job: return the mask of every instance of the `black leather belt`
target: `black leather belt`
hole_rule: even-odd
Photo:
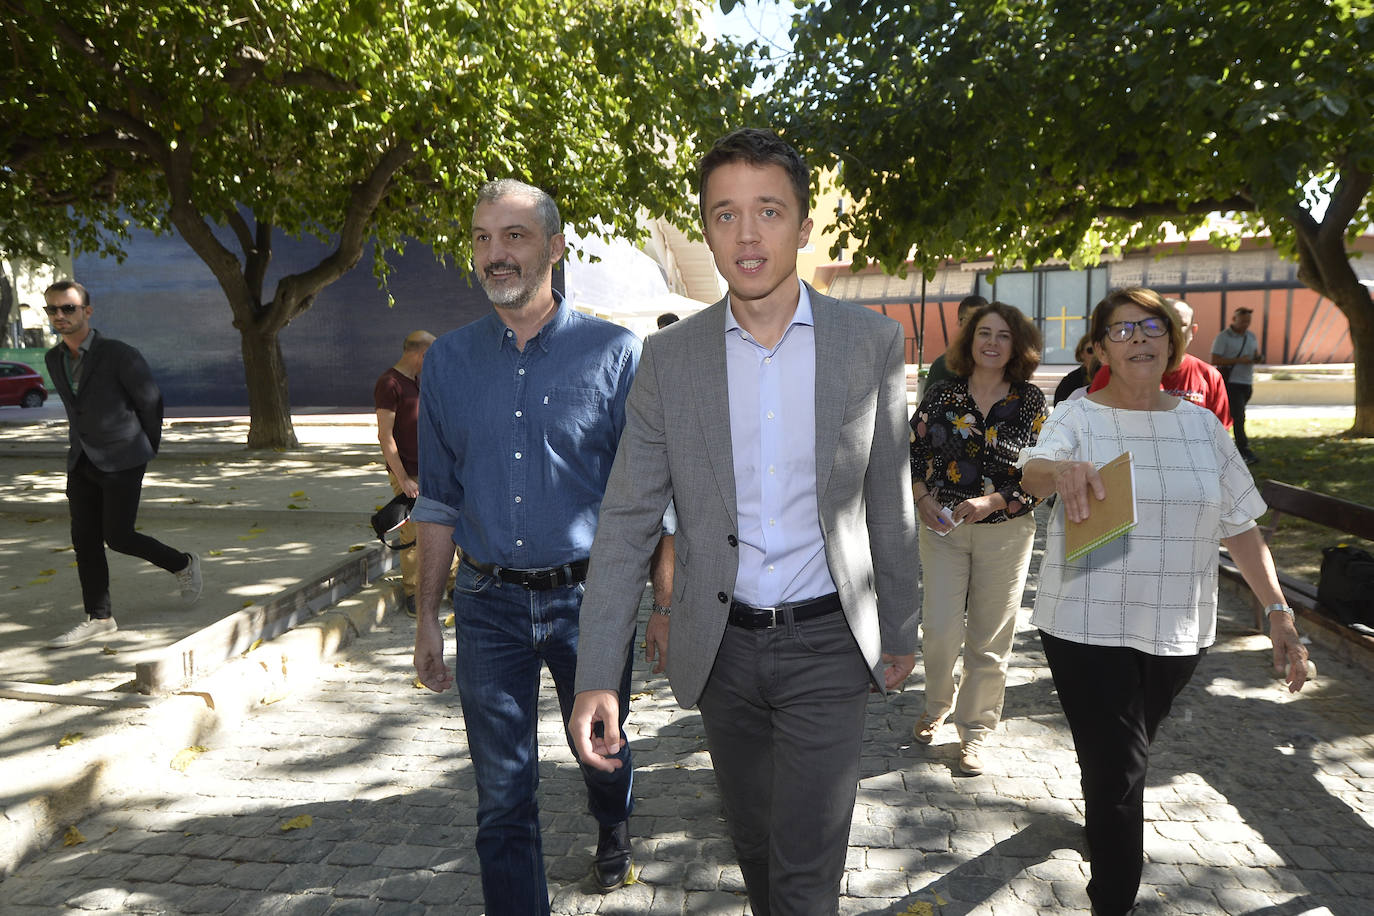
[[[464,554],[462,561],[480,573],[496,578],[506,583],[518,585],[531,590],[545,590],[573,585],[585,581],[588,567],[588,559],[582,559],[566,565],[542,569],[509,569],[476,561]]]
[[[788,613],[794,622],[801,622],[841,611],[842,607],[837,592],[824,596],[800,602],[782,604],[775,607],[759,608],[737,602],[731,602],[728,620],[730,625],[751,629],[771,628],[786,623]]]

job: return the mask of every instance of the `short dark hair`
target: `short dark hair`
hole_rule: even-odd
[[[962,318],[970,311],[980,308],[990,303],[982,295],[975,294],[964,297],[959,303],[956,310],[956,318]]]
[[[678,315],[674,313],[668,312],[658,316],[657,321],[657,328],[662,329],[680,320]]]
[[[700,161],[698,169],[699,211],[703,219],[706,215],[705,192],[709,176],[717,168],[735,162],[744,162],[753,166],[778,165],[784,169],[796,192],[803,220],[810,209],[810,170],[798,151],[771,131],[755,128],[740,128],[719,139]]]
[[[974,367],[972,352],[976,329],[983,318],[995,313],[1007,323],[1012,336],[1012,353],[1004,369],[1004,377],[1013,383],[1029,381],[1040,362],[1042,337],[1039,328],[1016,307],[996,300],[979,308],[963,325],[956,340],[954,349],[947,358],[947,368],[957,376],[970,376]]]
[[[72,280],[62,280],[53,283],[44,291],[45,299],[47,294],[64,292],[70,290],[75,290],[79,295],[83,306],[89,307],[90,303],[90,298],[88,290],[79,282]]]
[[[1091,319],[1090,335],[1094,345],[1094,352],[1102,363],[1106,364],[1102,347],[1106,340],[1109,326],[1112,322],[1112,315],[1118,307],[1129,304],[1137,306],[1148,313],[1165,321],[1169,329],[1170,355],[1165,371],[1174,371],[1181,363],[1186,350],[1183,328],[1176,312],[1156,291],[1143,287],[1127,287],[1112,290],[1094,308]]]

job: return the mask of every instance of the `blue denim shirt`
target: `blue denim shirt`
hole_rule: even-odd
[[[454,527],[454,541],[477,561],[517,569],[548,568],[587,557],[594,537],[600,506],[625,419],[625,401],[639,361],[641,343],[632,333],[608,322],[571,310],[560,297],[557,312],[521,352],[512,333],[495,312],[439,338],[426,353],[419,409],[420,495],[411,518]]]

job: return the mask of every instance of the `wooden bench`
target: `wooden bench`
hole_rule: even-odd
[[[1267,544],[1285,516],[1298,518],[1332,529],[1334,543],[1343,535],[1374,540],[1374,508],[1308,490],[1278,481],[1265,480],[1261,488],[1261,495],[1270,509],[1268,524],[1259,527]],[[1318,586],[1295,578],[1279,570],[1278,578],[1286,599],[1314,638],[1320,633],[1327,648],[1339,648],[1340,654],[1366,665],[1374,661],[1374,638],[1343,625],[1331,614],[1322,610],[1317,597]],[[1222,573],[1235,580],[1240,580],[1239,572],[1223,549]],[[1257,629],[1264,633],[1266,628],[1261,605],[1251,597]]]

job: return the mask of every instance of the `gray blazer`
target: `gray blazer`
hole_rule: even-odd
[[[105,337],[97,332],[81,364],[77,391],[73,392],[65,373],[62,351],[67,345],[61,341],[44,355],[47,369],[66,410],[69,421],[68,471],[74,469],[81,454],[86,454],[94,466],[103,471],[118,471],[146,464],[156,455],[160,441],[163,413],[162,395],[146,362],[137,349],[121,341]]]
[[[601,509],[582,606],[576,690],[615,689],[634,635],[637,612],[664,509],[673,497],[678,518],[668,674],[677,701],[686,708],[696,704],[710,673],[723,636],[738,569],[736,496],[731,445],[724,336],[727,304],[726,299],[647,338],[627,406],[627,420]],[[899,324],[868,310],[812,292],[816,355],[816,475],[827,563],[852,632],[881,690],[880,653],[913,654],[919,620],[917,539],[911,489],[903,335]]]

